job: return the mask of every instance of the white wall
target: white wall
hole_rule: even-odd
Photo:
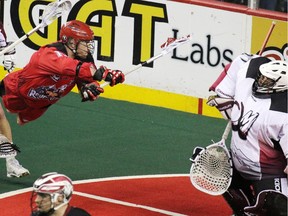
[[[125,5],[129,1],[121,0],[110,1],[102,0],[95,0],[86,5],[79,6],[80,1],[70,0],[73,4],[73,8],[71,12],[62,17],[62,23],[66,21],[69,16],[73,15],[78,19],[85,21],[89,15],[102,9],[109,11],[113,10],[112,3],[115,3],[116,9],[118,15],[115,19],[114,57],[114,61],[109,62],[97,60],[97,52],[95,53],[96,65],[104,64],[108,67],[125,71],[129,71],[135,67],[132,63],[134,54],[141,52],[146,59],[140,59],[143,61],[161,52],[160,45],[166,41],[168,37],[173,37],[173,34],[177,29],[179,37],[191,34],[192,40],[176,50],[178,59],[173,58],[172,53],[154,62],[153,68],[144,68],[126,77],[126,84],[134,86],[149,88],[189,96],[200,98],[207,98],[209,94],[207,90],[223,69],[223,65],[228,63],[232,59],[242,52],[251,52],[252,30],[252,16],[246,14],[191,4],[181,3],[174,1],[153,0],[141,1],[136,1],[132,3],[133,9],[144,14],[140,23],[143,28],[143,47],[138,46],[134,47],[134,37],[137,30],[134,28],[135,18],[122,15]],[[17,19],[27,30],[32,28],[31,22],[28,11],[32,11],[33,22],[39,23],[39,9],[44,9],[44,6],[38,5],[36,1],[30,0],[20,1],[18,10],[15,5],[18,0],[10,0],[5,2],[5,13],[4,23],[9,39],[15,41],[20,37],[15,34],[15,26],[12,25],[10,14],[10,7],[13,3],[13,8],[18,11],[19,16],[13,12],[13,19]],[[39,46],[56,40],[59,29],[56,20],[48,29],[48,37],[44,37],[37,34],[31,36],[31,40]],[[24,44],[17,45],[17,65],[20,69],[28,62],[31,55],[35,50]],[[155,12],[157,18],[163,11],[163,7],[167,14],[168,22],[155,22],[154,28],[147,30],[151,25],[151,13]],[[103,47],[112,46],[109,40],[104,42],[105,36],[102,41]],[[99,21],[100,15],[95,15],[91,20],[95,22]],[[154,42],[154,53],[147,56],[153,48],[150,41]],[[95,35],[98,36],[98,30],[95,28]],[[137,25],[138,31],[141,27]]]

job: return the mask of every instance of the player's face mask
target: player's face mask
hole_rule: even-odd
[[[51,213],[49,212],[53,211],[53,205],[51,201],[51,196],[49,194],[41,193],[37,193],[33,192],[31,199],[31,208],[33,212],[34,212]]]
[[[92,39],[91,41],[79,41],[78,45],[78,49],[85,51],[87,50],[87,51],[93,55],[95,48],[95,43]]]

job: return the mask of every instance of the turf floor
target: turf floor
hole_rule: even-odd
[[[23,126],[17,126],[15,115],[7,114],[9,120],[13,129],[14,143],[20,146],[21,152],[17,157],[22,165],[30,170],[31,175],[20,179],[6,177],[5,160],[0,159],[0,193],[8,192],[13,190],[30,187],[37,178],[43,173],[55,171],[66,174],[74,180],[91,179],[116,176],[159,174],[188,174],[190,167],[189,158],[195,145],[204,146],[210,144],[212,140],[219,141],[226,124],[225,120],[203,116],[156,107],[102,98],[94,102],[82,103],[78,94],[71,93],[51,107],[40,119]]]

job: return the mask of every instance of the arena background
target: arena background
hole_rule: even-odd
[[[13,129],[14,141],[22,150],[18,157],[21,163],[30,170],[31,175],[21,179],[8,179],[6,175],[5,160],[0,160],[0,203],[4,216],[18,216],[19,212],[29,212],[29,197],[27,193],[22,195],[21,190],[30,191],[33,183],[41,174],[53,171],[65,173],[75,181],[112,177],[158,175],[164,174],[173,175],[178,174],[182,176],[174,184],[156,184],[149,182],[148,186],[135,187],[134,192],[143,190],[150,196],[145,201],[156,199],[155,192],[163,185],[167,185],[162,191],[169,191],[176,200],[164,206],[171,208],[182,202],[182,206],[178,210],[186,215],[208,215],[212,212],[216,215],[227,215],[231,214],[221,197],[206,196],[194,190],[189,181],[190,157],[195,146],[205,146],[220,139],[226,124],[217,111],[205,105],[208,94],[207,88],[222,69],[222,65],[212,67],[207,64],[199,65],[176,61],[171,54],[155,62],[154,68],[144,68],[127,79],[127,83],[112,88],[106,87],[103,96],[93,103],[82,103],[76,89],[57,104],[51,107],[43,117],[24,126],[18,126],[13,115],[7,114]],[[193,32],[193,46],[205,44],[207,34],[212,36],[215,47],[232,50],[234,56],[244,51],[257,53],[273,20],[277,22],[277,27],[270,39],[264,54],[283,59],[287,57],[287,21],[284,14],[262,10],[253,11],[246,7],[215,1],[180,0],[178,1],[165,1],[170,22],[168,26],[156,25],[154,54],[158,53],[161,42],[171,36],[171,29],[178,29],[182,35]],[[17,36],[11,23],[10,4],[17,2],[13,0],[5,0],[4,24],[7,28],[11,40],[16,40]],[[21,44],[17,50],[18,69],[22,67],[27,61],[34,49],[26,44]],[[127,70],[134,67],[128,59],[119,59],[117,55],[114,62],[97,61],[112,66],[116,65]],[[94,206],[76,197],[76,204],[96,211]],[[124,193],[121,189],[130,185],[130,182],[121,187],[107,185],[119,196]],[[191,44],[178,50],[178,54],[189,55]],[[176,70],[179,80],[170,80],[166,84],[161,75],[174,77]],[[32,1],[26,1],[19,11],[19,19],[23,13]],[[208,28],[192,19],[194,15],[203,22],[213,25]],[[52,39],[48,38],[35,38],[39,45]],[[161,6],[164,1],[138,1],[150,5],[158,2]],[[25,28],[30,28],[29,20],[21,19]],[[128,45],[127,48],[131,54],[138,50]],[[131,29],[117,29],[121,32],[131,32]],[[238,25],[227,23],[229,19],[234,20]],[[185,12],[181,18],[178,14],[183,8]],[[1,77],[7,73],[0,67]],[[125,2],[115,0],[116,6]],[[15,196],[15,191],[19,190],[20,196]],[[136,214],[131,213],[130,215],[148,215],[144,213]],[[190,79],[183,82],[183,76]],[[51,24],[52,32],[57,32]],[[167,200],[167,195],[159,200]],[[129,215],[127,213],[113,215]],[[155,80],[160,86],[155,86]],[[172,11],[175,7],[180,10]],[[118,49],[118,56],[122,53]],[[99,2],[105,4],[104,0]]]

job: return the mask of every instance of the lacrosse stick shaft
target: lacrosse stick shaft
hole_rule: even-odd
[[[267,34],[265,39],[263,43],[260,51],[259,54],[261,56],[266,46],[271,35],[276,24],[276,23],[277,22],[273,21]]]
[[[14,42],[10,45],[8,46],[0,52],[0,56],[11,50],[16,46],[27,38],[31,35],[37,31],[41,28],[41,24],[40,24],[26,34],[24,35],[20,38]]]
[[[226,126],[222,136],[222,139],[226,140],[227,139],[232,127],[232,125],[231,121],[229,121]]]
[[[150,63],[163,56],[163,54],[161,53],[159,54],[158,55],[151,58],[144,62],[139,64],[134,68],[131,70],[125,73],[124,72],[125,76],[143,67],[144,66],[149,64]],[[99,86],[102,87],[102,88],[110,84],[110,82],[105,82]]]
[[[43,14],[47,14],[42,18],[42,22],[33,29],[14,42],[10,45],[8,46],[0,52],[0,56],[11,50],[17,45],[29,37],[41,28],[44,28],[57,18],[61,16],[63,11],[66,10],[70,10],[72,6],[70,0],[56,0],[56,1],[49,4],[46,6],[53,5],[53,7],[47,7],[49,10],[46,9]],[[57,9],[62,8],[62,12],[60,9],[60,11]]]
[[[152,57],[144,62],[143,62],[139,64],[133,69],[123,74],[125,75],[125,76],[143,67],[144,66],[149,64],[159,58],[167,54],[176,48],[185,43],[189,41],[190,37],[190,35],[186,36],[188,37],[185,37],[178,39],[164,47],[161,53],[157,55]],[[109,82],[105,82],[99,86],[102,87],[102,88],[110,84]]]

